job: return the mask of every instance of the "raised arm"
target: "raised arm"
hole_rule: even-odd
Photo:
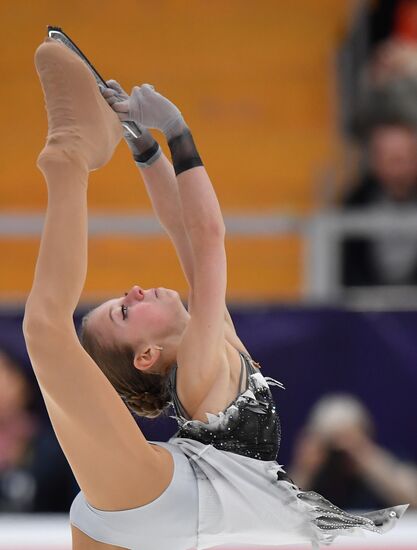
[[[191,292],[193,285],[193,261],[191,243],[185,229],[181,200],[179,194],[178,185],[173,166],[164,154],[162,153],[159,159],[149,167],[144,167],[136,163],[141,174],[143,180],[155,214],[169,236],[175,248],[184,274],[188,283],[190,292],[189,299],[189,308],[191,305],[192,297]]]
[[[184,223],[181,202],[179,194],[178,185],[173,166],[164,154],[162,153],[156,162],[149,166],[144,167],[136,163],[141,174],[155,213],[157,217],[169,236],[175,248],[183,271],[189,286],[188,303],[188,310],[191,315],[193,307],[193,276],[194,266],[192,248]],[[231,316],[225,303],[224,313],[225,327],[225,337],[235,348],[250,354],[238,336]]]
[[[187,383],[188,390],[194,394],[207,390],[207,386],[212,384],[220,368],[228,369],[226,357],[225,336],[226,253],[224,244],[225,228],[219,204],[213,187],[194,144],[193,138],[178,109],[149,85],[133,88],[130,98],[121,102],[116,100],[112,106],[116,112],[126,116],[125,120],[134,120],[137,124],[159,129],[165,134],[171,152],[177,185],[175,204],[179,205],[176,214],[182,213],[183,229],[179,238],[179,229],[175,236],[187,244],[182,249],[191,261],[181,259],[181,263],[189,268],[186,275],[190,285],[192,300],[191,318],[176,357],[181,371],[187,370],[193,375]],[[161,197],[155,194],[153,204],[159,206],[158,218],[164,212],[163,225],[173,224],[172,211]],[[140,163],[147,162],[142,150],[137,157]],[[166,173],[172,183],[172,174],[165,164]],[[148,190],[152,185],[152,178],[148,178]],[[165,160],[158,159],[154,164],[159,164]],[[147,169],[143,169],[145,181]],[[161,164],[161,174],[164,169]],[[171,190],[176,188],[170,185]]]
[[[172,164],[162,152],[151,134],[142,126],[142,135],[138,138],[131,138],[126,140],[132,152],[133,157],[144,182],[155,213],[159,221],[169,236],[175,248],[183,271],[189,286],[188,305],[189,312],[192,313],[192,302],[193,274],[194,266],[191,243],[185,228],[181,201],[179,194],[178,183]],[[226,335],[227,340],[238,349],[248,352],[238,337],[229,312],[225,304],[224,316]],[[111,80],[107,82],[111,88],[102,90],[103,95],[111,105],[120,100],[127,100],[129,96],[116,81]]]
[[[184,374],[184,378],[179,378],[183,394],[189,393],[194,399],[198,394],[202,400],[222,370],[224,375],[230,373],[226,355],[224,318],[227,277],[226,255],[224,243],[225,229],[218,202],[212,185],[204,166],[188,167],[186,156],[180,155],[179,165],[176,161],[175,147],[170,139],[169,143],[177,175],[179,194],[183,211],[184,225],[191,244],[193,259],[193,270],[192,305],[191,316],[177,354],[178,363]],[[186,135],[185,140],[192,139],[190,135]],[[186,150],[190,144],[185,144]]]

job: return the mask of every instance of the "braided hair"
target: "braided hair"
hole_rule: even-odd
[[[122,345],[106,346],[99,340],[94,332],[89,326],[88,321],[91,311],[82,318],[79,338],[82,346],[102,371],[125,403],[131,412],[143,417],[154,418],[167,413],[172,401],[168,383],[169,371],[164,375],[139,371],[134,366],[135,351],[131,346],[126,344]]]

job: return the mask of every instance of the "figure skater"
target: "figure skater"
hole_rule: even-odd
[[[23,328],[27,348],[55,433],[81,488],[71,507],[70,516],[74,550],[96,549],[173,550],[203,549],[225,544],[277,546],[294,543],[330,544],[338,534],[359,535],[366,530],[382,533],[392,528],[408,504],[358,515],[346,513],[317,493],[299,489],[276,460],[280,442],[280,420],[268,384],[283,385],[263,375],[237,335],[225,305],[226,279],[225,228],[216,195],[188,128],[178,108],[148,85],[136,86],[129,97],[115,81],[108,81],[112,89],[101,92],[88,68],[71,50],[49,38],[36,51],[35,62],[44,92],[49,126],[47,142],[37,161],[47,183],[48,203],[33,285],[26,304]],[[123,120],[135,121],[142,135],[128,140],[156,213],[174,243],[190,288],[187,312],[176,291],[162,287],[143,289],[136,284],[123,296],[109,300],[87,313],[79,340],[72,318],[85,282],[87,267],[87,196],[89,172],[108,163],[123,134]],[[153,418],[173,404],[180,429],[168,442],[147,441],[130,412]],[[169,163],[148,128],[161,130],[168,141],[173,164]]]

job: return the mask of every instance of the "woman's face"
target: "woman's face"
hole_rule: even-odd
[[[91,312],[88,324],[97,332],[106,344],[129,344],[134,347],[138,341],[160,346],[163,340],[181,327],[185,328],[185,324],[188,320],[189,315],[180,298],[179,293],[171,289],[159,288],[143,289],[135,284],[125,296],[106,301]]]

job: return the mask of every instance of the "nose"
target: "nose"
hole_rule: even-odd
[[[144,296],[144,292],[142,288],[137,285],[135,285],[124,295],[127,297],[129,301],[132,300],[143,300]]]

